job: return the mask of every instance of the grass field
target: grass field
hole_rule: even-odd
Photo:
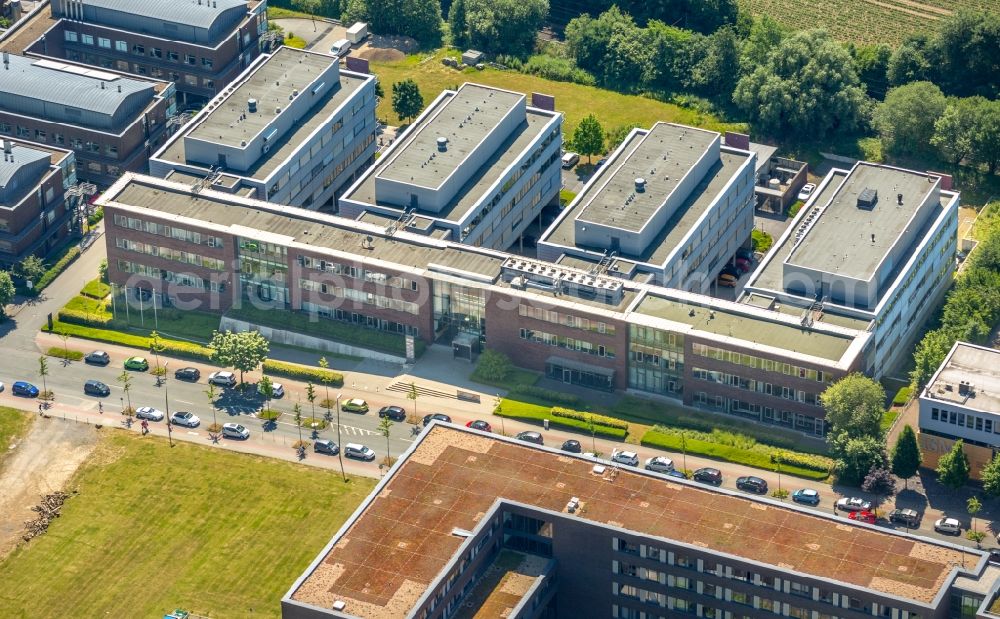
[[[756,16],[766,14],[785,26],[794,29],[825,28],[837,39],[862,44],[872,44],[883,43],[895,48],[908,34],[933,31],[941,19],[960,9],[997,10],[996,0],[834,0],[824,3],[819,3],[809,0],[739,0],[740,7]]]
[[[177,608],[213,617],[280,617],[279,599],[371,489],[374,481],[355,478],[345,485],[335,473],[287,463],[181,443],[171,449],[165,440],[119,434],[104,437],[92,456],[69,485],[80,493],[69,499],[47,533],[0,562],[0,577],[4,582],[0,603],[5,617],[155,617]]]
[[[479,71],[472,67],[460,72],[440,64],[445,52],[440,50],[433,55],[417,54],[395,62],[372,62],[371,69],[379,78],[386,95],[380,102],[377,112],[379,118],[388,120],[390,125],[397,125],[400,121],[392,110],[391,101],[392,84],[410,77],[417,82],[426,106],[443,90],[456,87],[467,81],[503,88],[522,93],[539,92],[555,96],[557,110],[565,113],[564,135],[571,136],[577,125],[588,114],[595,113],[606,130],[635,123],[647,128],[657,121],[670,121],[717,130],[732,128],[744,129],[744,125],[721,123],[716,118],[689,109],[639,96],[621,94],[606,90],[567,82],[556,82],[535,76],[489,68]]]
[[[0,407],[0,470],[2,470],[2,462],[10,447],[15,438],[23,436],[34,417],[34,416],[23,411],[8,407]]]

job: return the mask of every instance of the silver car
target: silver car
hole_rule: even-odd
[[[375,459],[375,452],[367,446],[352,443],[348,443],[345,447],[344,451],[344,455],[348,457],[367,461],[371,461]]]
[[[180,411],[172,414],[171,419],[172,424],[184,426],[193,428],[198,426],[200,423],[200,418],[193,414],[194,413]]]
[[[152,407],[144,406],[136,409],[135,417],[139,419],[144,419],[152,421],[162,421],[164,418],[164,413],[161,411]]]
[[[222,428],[222,435],[227,438],[232,438],[244,440],[249,438],[250,434],[248,429],[244,426],[240,424],[229,422],[231,423],[225,423]]]
[[[658,456],[647,459],[645,463],[645,469],[648,470],[661,473],[669,473],[674,471],[674,465],[671,459],[663,456]]]

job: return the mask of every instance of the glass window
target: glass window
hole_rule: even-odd
[[[132,52],[137,55],[145,55],[145,47],[142,45],[138,44],[134,44],[132,48]]]
[[[213,60],[210,58],[204,58],[204,57],[200,60],[202,61],[202,65],[204,68],[211,69],[213,66]]]
[[[197,57],[194,55],[190,54],[186,54],[185,56],[185,60],[186,64],[191,65],[195,65],[197,62]]]
[[[92,45],[94,44],[94,38],[92,35],[83,33],[81,36],[81,41],[83,44]]]
[[[176,62],[179,60],[179,56],[178,52],[174,51],[168,51],[167,54],[167,59],[172,62]]]
[[[98,37],[98,43],[99,47],[107,49],[111,49],[111,39],[103,37]]]
[[[128,51],[128,44],[126,41],[116,40],[115,43],[115,47],[116,51],[124,53]]]
[[[64,33],[64,40],[71,42],[78,42],[78,36],[75,31],[65,30]]]
[[[154,47],[150,49],[150,56],[153,57],[158,58],[162,58],[162,50],[159,48]]]

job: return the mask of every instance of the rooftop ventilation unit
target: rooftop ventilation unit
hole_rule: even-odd
[[[443,152],[447,151],[448,137],[441,136],[436,139],[436,142],[438,151]]]
[[[646,181],[643,177],[638,177],[634,179],[635,187],[635,191],[638,193],[642,193],[645,189]]]
[[[868,210],[872,210],[875,206],[877,204],[878,198],[877,190],[869,188],[865,188],[858,196],[857,203],[858,208]]]
[[[903,204],[903,194],[898,192],[897,197],[897,205],[902,206]]]
[[[257,113],[257,100],[253,98],[249,98],[247,103],[248,107],[248,113]]]

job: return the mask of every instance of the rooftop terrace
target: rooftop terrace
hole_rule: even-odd
[[[820,514],[626,468],[610,479],[593,472],[593,461],[499,437],[435,423],[334,540],[331,548],[289,594],[291,600],[329,609],[337,601],[345,602],[344,612],[363,618],[387,619],[407,616],[459,549],[464,539],[453,534],[454,529],[474,530],[499,499],[560,513],[573,496],[580,499],[581,508],[573,515],[563,513],[561,517],[585,520],[596,526],[611,526],[772,565],[794,574],[826,578],[929,604],[961,565],[978,565],[981,554]]]
[[[718,306],[706,307],[676,299],[670,299],[649,294],[637,305],[636,313],[687,325],[698,331],[735,338],[756,344],[760,344],[832,361],[840,361],[854,340],[851,336],[834,334],[803,327],[791,321],[781,321],[777,312],[772,320],[753,315],[749,310],[745,313],[724,309]]]
[[[468,602],[461,607],[455,616],[456,619],[492,619],[509,616],[535,583],[543,576],[548,560],[540,557],[504,549],[494,559],[491,565],[468,595]]]
[[[958,342],[953,348],[932,380],[925,388],[924,397],[944,402],[950,402],[980,411],[1000,414],[1000,350]],[[969,385],[964,388],[963,381]]]

